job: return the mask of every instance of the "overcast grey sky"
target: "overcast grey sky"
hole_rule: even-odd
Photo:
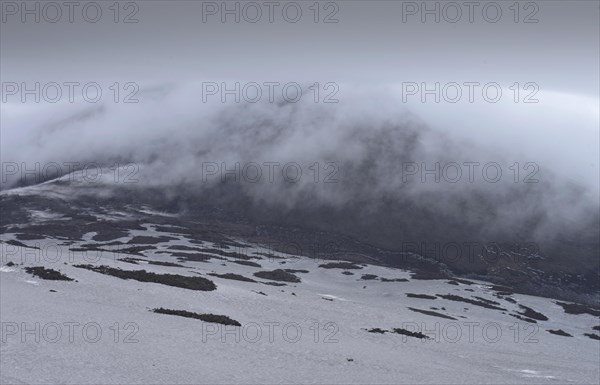
[[[273,23],[269,23],[269,8],[259,1],[262,17],[255,23],[245,22],[244,17],[253,18],[257,11],[241,2],[238,23],[228,14],[225,24],[220,21],[221,9],[213,15],[212,2],[194,1],[152,1],[122,2],[117,24],[112,1],[99,1],[102,15],[97,23],[86,22],[83,16],[84,1],[72,11],[74,23],[69,23],[68,8],[62,6],[62,17],[54,24],[45,20],[54,18],[55,10],[40,5],[40,23],[34,23],[34,15],[25,15],[26,23],[21,22],[22,8],[14,14],[10,2],[2,1],[4,10],[1,28],[1,62],[3,79],[37,79],[42,80],[75,79],[129,79],[133,81],[189,79],[300,79],[345,82],[395,82],[437,79],[444,81],[479,78],[500,81],[537,81],[542,88],[597,95],[599,84],[599,1],[554,1],[520,2],[516,24],[514,1],[498,1],[502,14],[498,22],[492,24],[496,9],[487,2],[473,2],[473,23],[469,23],[469,8],[458,2],[463,16],[455,23],[444,21],[455,17],[457,11],[443,2],[427,2],[427,8],[440,7],[440,22],[436,23],[433,15],[427,15],[426,24],[419,21],[423,9],[413,10],[409,1],[354,1],[320,2],[319,23],[315,22],[314,1],[298,1],[303,14],[297,23],[286,22],[295,17],[295,7],[284,8],[288,1],[273,6]],[[94,17],[96,7],[87,7],[89,18]],[[123,23],[130,14],[138,23]],[[229,1],[226,7],[234,8],[236,2]],[[28,2],[30,8],[34,8],[36,2]],[[414,3],[421,9],[421,1]]]

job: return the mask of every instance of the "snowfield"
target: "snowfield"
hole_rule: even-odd
[[[318,266],[327,262],[279,253],[267,258],[264,247],[239,242],[222,250],[229,254],[218,254],[219,246],[208,242],[191,242],[179,233],[158,232],[149,222],[143,230],[131,230],[129,236],[113,240],[120,245],[97,242],[104,251],[74,251],[83,244],[94,244],[93,232],[73,243],[57,239],[15,240],[15,234],[2,234],[2,267],[0,271],[0,316],[2,328],[0,383],[5,384],[232,384],[312,383],[329,384],[571,384],[592,384],[600,382],[600,342],[588,335],[599,335],[599,318],[591,314],[568,314],[552,299],[501,292],[486,282],[411,279],[410,271],[357,263],[355,269],[325,268]],[[201,291],[106,275],[74,265],[101,266],[209,279],[217,285],[216,291]],[[237,327],[151,311],[160,308],[226,316],[242,324]],[[123,245],[137,236],[170,237],[137,254],[123,253]],[[302,282],[275,282],[283,286],[267,284],[270,280],[254,276],[255,272],[287,269]],[[74,281],[47,280],[26,272],[25,268],[39,266],[58,271]],[[202,253],[215,257],[203,262],[173,257],[170,252],[197,254],[188,247],[207,250]],[[210,275],[234,273],[257,282],[247,282]],[[534,320],[523,314],[522,304],[548,320]],[[425,334],[427,339],[391,332],[396,328]],[[475,303],[444,299],[437,295],[454,295]],[[181,266],[155,265],[147,261],[176,263]],[[573,336],[569,337],[547,332],[559,329]],[[234,263],[241,260],[257,263],[262,267]],[[34,213],[41,220],[47,214]]]

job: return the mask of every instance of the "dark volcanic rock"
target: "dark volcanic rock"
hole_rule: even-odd
[[[438,297],[452,301],[463,302],[482,307],[490,309],[500,310],[502,311],[506,311],[506,309],[495,306],[487,302],[465,298],[455,295],[450,294],[446,295],[443,295],[437,294]]]
[[[137,265],[139,264],[138,262],[143,260],[136,258],[125,257],[127,258],[121,258],[116,260],[123,262]]]
[[[265,279],[276,281],[295,283],[301,282],[301,279],[293,274],[285,271],[285,270],[278,269],[271,271],[262,271],[254,273],[254,276]]]
[[[351,262],[332,262],[328,263],[319,265],[319,267],[327,269],[332,269],[336,268],[343,269],[362,269],[362,267],[355,264]]]
[[[36,267],[26,267],[25,270],[28,273],[45,280],[55,280],[70,281],[74,280],[63,274],[58,271],[40,266]]]
[[[413,332],[405,329],[399,328],[393,328],[392,332],[403,335],[417,338],[422,339],[430,339],[429,337],[424,334],[420,332]]]
[[[39,249],[39,247],[31,246],[29,246],[21,242],[14,240],[9,240],[5,243],[14,246],[22,247],[26,248],[35,249]]]
[[[406,293],[406,296],[410,298],[415,298],[426,299],[435,300],[437,297],[429,295],[423,294]]]
[[[396,278],[390,279],[381,277],[380,280],[382,282],[409,282],[409,280],[404,278]]]
[[[569,303],[557,302],[555,303],[563,307],[565,313],[578,315],[581,314],[589,314],[595,316],[600,316],[600,310],[595,308],[580,304],[574,303]]]
[[[189,318],[197,319],[206,322],[213,323],[217,323],[225,325],[238,326],[242,326],[239,322],[228,317],[223,315],[207,314],[203,314],[195,313],[183,310],[177,310],[161,308],[156,308],[158,309],[153,309],[153,312],[161,314],[174,315]]]
[[[421,280],[432,280],[443,279],[448,278],[447,274],[444,273],[439,271],[417,271],[419,272],[412,273],[411,277],[412,279]]]
[[[259,264],[255,262],[243,260],[233,260],[235,261],[231,261],[231,262],[242,265],[254,267],[260,268],[263,267]]]
[[[216,285],[211,281],[202,277],[194,277],[170,274],[158,274],[141,270],[130,271],[113,268],[106,266],[80,265],[74,265],[74,267],[86,269],[99,273],[116,277],[124,280],[131,279],[143,282],[147,282],[158,283],[171,286],[193,290],[208,291],[216,290]]]
[[[547,331],[552,334],[559,335],[559,336],[572,337],[572,335],[568,333],[567,333],[561,329],[555,330],[548,329]]]
[[[363,274],[361,278],[359,279],[364,280],[374,280],[378,278],[378,276],[373,274]]]
[[[245,277],[241,275],[232,273],[219,274],[215,273],[209,273],[208,275],[217,277],[225,279],[235,280],[247,282],[252,282],[254,283],[258,281],[256,281],[250,278]]]
[[[177,257],[178,261],[183,262],[183,261],[200,262],[206,262],[212,259],[218,259],[225,260],[222,258],[218,257],[208,254],[195,253],[173,252],[158,252],[161,253],[166,253],[172,256]]]
[[[523,311],[519,312],[519,314],[528,318],[529,318],[541,321],[547,321],[548,317],[528,307],[523,305],[519,305],[519,306]]]
[[[409,310],[420,313],[428,315],[446,319],[457,320],[456,318],[440,313],[433,311],[417,309],[409,307],[408,308]]]

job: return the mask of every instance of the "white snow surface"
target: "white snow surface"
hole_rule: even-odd
[[[566,314],[553,299],[514,294],[517,305],[495,297],[488,283],[479,281],[474,285],[449,285],[446,280],[412,280],[408,271],[370,265],[352,271],[355,275],[344,275],[341,269],[322,269],[314,259],[284,255],[284,259],[269,258],[253,259],[261,268],[232,263],[233,258],[203,262],[179,261],[168,254],[145,251],[143,257],[115,253],[73,252],[62,241],[49,239],[23,242],[41,249],[30,249],[2,243],[2,267],[0,271],[0,318],[2,325],[0,383],[5,384],[468,384],[596,384],[600,383],[600,342],[583,335],[600,323],[597,316]],[[72,266],[91,263],[133,270],[206,277],[218,285],[215,291],[196,291],[153,283],[125,280]],[[161,307],[193,312],[225,315],[240,322],[242,326],[227,326],[173,315],[157,314],[150,310]],[[434,300],[406,297],[406,293],[429,294],[452,294],[471,299],[475,296],[499,302],[506,312],[438,298]],[[267,280],[252,276],[255,272],[278,269],[309,270],[295,273],[303,281],[278,287],[264,284]],[[211,248],[210,241],[203,245],[189,243],[182,235],[157,232],[149,224],[146,231],[131,231],[130,237],[168,235],[179,239],[156,245],[161,249],[174,245]],[[27,266],[44,266],[61,272],[76,281],[49,281],[24,272]],[[520,303],[546,315],[550,320],[531,324],[508,315],[519,310]],[[429,341],[392,333],[370,333],[367,329],[416,328],[431,337]],[[135,265],[116,260],[125,257],[180,263],[186,267],[170,267],[142,263]],[[237,273],[261,282],[257,283],[237,281],[206,275],[210,273]],[[410,282],[386,282],[360,279],[364,273],[386,278],[408,278]],[[411,311],[408,307],[437,312],[457,319],[451,320]],[[561,329],[574,336],[569,338],[548,333],[547,329]],[[249,255],[263,248],[250,244],[242,251]],[[1,234],[1,241],[13,239],[13,234]],[[94,242],[87,235],[84,243]],[[9,260],[17,265],[5,267]]]

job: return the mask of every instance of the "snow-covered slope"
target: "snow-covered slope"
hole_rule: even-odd
[[[232,239],[225,244],[189,238],[174,226],[172,231],[150,222],[106,243],[94,240],[96,233],[87,233],[79,240],[44,237],[24,241],[13,233],[1,234],[2,266],[0,270],[0,314],[2,329],[0,381],[5,384],[61,383],[65,384],[260,383],[282,383],[395,384],[399,383],[532,384],[599,383],[600,342],[589,336],[600,335],[595,309],[585,308],[588,314],[568,314],[555,300],[509,293],[486,282],[413,279],[410,271],[357,263],[336,266],[334,262],[274,252],[267,247]],[[204,291],[116,277],[90,270],[95,266],[106,266],[128,271],[139,270],[161,274],[209,279],[216,284],[216,290]],[[240,323],[240,327],[151,311],[160,308],[226,316]],[[301,282],[277,282],[253,274],[285,268]],[[30,267],[43,267],[60,272],[74,281],[47,280],[26,271]],[[428,340],[392,332],[394,328],[426,334]],[[241,281],[210,275],[232,273],[255,281]],[[552,334],[547,330],[562,330],[573,337]],[[148,262],[170,262],[179,266],[156,265]]]

